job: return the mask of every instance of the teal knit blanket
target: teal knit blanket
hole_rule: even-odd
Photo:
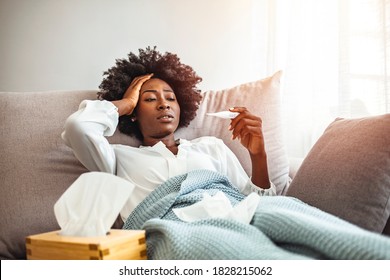
[[[259,204],[250,224],[219,218],[212,218],[194,222],[184,222],[177,218],[172,209],[191,205],[201,200],[205,191],[212,196],[219,191],[223,191],[233,205],[239,203],[245,197],[229,181],[225,176],[211,171],[199,170],[171,178],[155,190],[133,211],[124,224],[123,229],[142,229],[146,231],[148,259],[180,259],[184,260],[205,259],[248,259],[286,260],[291,259],[390,259],[390,238],[360,228],[336,217],[306,204],[295,198],[282,196],[267,196],[261,197]]]

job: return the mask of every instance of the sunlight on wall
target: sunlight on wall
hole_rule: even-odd
[[[274,45],[279,47],[272,54],[275,58],[273,67],[284,70],[283,90],[285,127],[290,154],[304,157],[329,123],[337,117],[360,117],[385,113],[390,111],[390,2],[381,0],[320,0],[316,1],[298,0],[276,0],[275,5],[276,14],[273,33],[277,34]]]

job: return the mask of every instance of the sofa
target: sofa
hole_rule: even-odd
[[[241,162],[246,171],[250,174],[250,160],[247,152],[238,142],[231,139],[226,120],[207,117],[206,113],[220,111],[238,105],[247,107],[254,113],[262,117],[270,177],[277,187],[278,194],[297,197],[303,201],[366,229],[390,236],[390,114],[356,119],[338,119],[331,123],[309,153],[304,159],[293,159],[288,157],[285,143],[288,139],[283,133],[282,124],[280,87],[282,72],[280,71],[271,76],[226,89],[202,92],[203,99],[196,117],[189,126],[177,131],[177,137],[189,139],[205,135],[219,136],[231,148]],[[0,259],[26,259],[25,238],[30,235],[59,229],[53,209],[55,203],[72,183],[82,174],[89,171],[79,163],[72,151],[63,142],[61,135],[66,118],[77,109],[83,99],[97,99],[97,90],[81,90],[77,91],[14,92],[1,92],[0,114],[1,122],[0,195],[1,222],[0,229]],[[109,143],[118,143],[136,146],[140,144],[136,139],[117,132],[109,139]],[[123,222],[118,219],[113,224],[113,228],[120,228]]]

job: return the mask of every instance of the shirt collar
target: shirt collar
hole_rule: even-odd
[[[139,148],[145,149],[147,150],[156,152],[160,154],[165,158],[176,157],[165,145],[161,140],[154,145],[152,146],[146,146],[140,145]],[[180,150],[182,147],[191,146],[191,142],[187,140],[183,139],[179,139],[177,140],[179,143],[179,150],[178,155],[180,152]]]

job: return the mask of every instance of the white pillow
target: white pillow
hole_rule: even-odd
[[[215,136],[222,139],[227,146],[234,152],[242,164],[249,176],[251,173],[251,164],[248,151],[240,144],[238,140],[231,140],[231,133],[228,129],[230,121],[208,116],[205,113],[227,110],[231,107],[238,106],[246,107],[252,113],[262,118],[263,124],[263,130],[265,141],[270,179],[275,184],[278,194],[285,192],[290,181],[288,159],[282,131],[281,110],[280,81],[282,70],[273,75],[264,79],[239,85],[235,87],[227,89],[215,91],[207,91],[202,93],[203,97],[201,104],[196,117],[189,126],[178,130],[176,136],[180,138],[193,139],[202,136]]]

